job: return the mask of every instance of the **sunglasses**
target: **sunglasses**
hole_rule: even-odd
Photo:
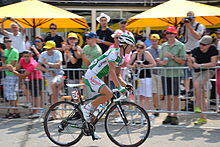
[[[209,44],[206,44],[200,43],[201,46],[207,46]]]
[[[13,41],[11,40],[7,40],[3,42],[7,43],[11,43]]]
[[[166,34],[171,34],[169,35],[176,34],[171,32],[170,32],[166,32]]]
[[[49,28],[52,30],[56,30],[58,28]]]
[[[39,40],[36,40],[33,42],[37,43],[41,43],[43,41]]]
[[[142,46],[138,46],[135,48],[140,49],[144,49],[144,47]]]
[[[70,38],[68,39],[70,40],[76,40],[77,38],[72,37]]]

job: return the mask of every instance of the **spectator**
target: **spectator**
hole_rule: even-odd
[[[26,34],[25,39],[25,50],[29,50],[31,46],[31,44],[28,36]]]
[[[62,55],[62,58],[64,58],[64,52],[62,46],[62,45],[64,41],[62,37],[57,34],[57,25],[55,23],[51,23],[50,26],[50,34],[47,36],[46,37],[44,40],[45,42],[50,41],[54,41],[56,44],[56,49],[60,51],[61,51]],[[62,64],[64,65],[65,63],[63,60]]]
[[[11,72],[9,71],[5,71],[6,76],[4,80],[4,98],[9,101],[10,107],[16,107],[17,105],[17,103],[16,90],[15,90],[18,83],[18,77]],[[6,38],[4,39],[4,43],[6,47],[6,48],[4,51],[5,62],[6,66],[3,66],[3,70],[5,67],[6,69],[10,67],[11,66],[15,67],[17,64],[19,58],[19,54],[18,50],[12,47],[12,41],[10,38]],[[8,119],[16,118],[20,118],[20,114],[19,114],[17,109],[9,109],[8,112],[9,113],[5,115],[5,118],[10,118]]]
[[[46,37],[44,40],[45,42],[49,41],[53,41],[56,43],[56,47],[59,51],[62,47],[62,44],[64,41],[62,37],[57,34],[57,25],[55,23],[51,23],[50,26],[50,34],[47,36]]]
[[[162,86],[161,77],[159,71],[160,70],[153,70],[152,73],[152,85],[153,89],[152,87],[153,98],[154,106],[156,110],[159,110],[159,100],[162,100],[163,98]],[[161,46],[159,44],[160,36],[157,34],[151,34],[150,38],[151,42],[152,45],[147,48],[147,52],[148,50],[153,57],[156,62],[159,57],[159,53],[161,49]],[[159,116],[159,113],[155,112],[157,113],[154,113],[155,116]],[[159,65],[160,64],[156,65],[159,66]]]
[[[58,101],[58,92],[61,92],[63,79],[62,62],[63,61],[61,52],[57,50],[55,50],[56,46],[56,43],[53,41],[47,41],[45,46],[43,47],[47,50],[43,52],[42,52],[39,58],[37,68],[45,72],[46,72],[46,79],[48,83],[47,90],[48,91],[50,96],[51,96],[51,103],[54,103]],[[44,65],[45,67],[41,66]]]
[[[103,13],[101,13],[99,17],[98,16],[96,20],[100,23],[101,28],[97,30],[97,36],[98,36],[96,40],[98,44],[101,48],[102,49],[102,53],[104,53],[108,50],[109,46],[113,44],[114,42],[113,38],[110,36],[114,33],[113,32],[109,27],[108,29],[108,22],[110,21],[110,17],[107,15]]]
[[[33,54],[33,58],[37,61],[40,56],[40,54],[44,51],[46,50],[42,47],[44,46],[44,41],[42,37],[38,36],[36,37],[35,38],[34,45],[29,49],[32,50]]]
[[[43,81],[42,83],[42,73],[39,71],[34,70],[36,69],[38,63],[34,60],[32,56],[32,52],[28,50],[24,50],[22,54],[22,58],[20,60],[18,64],[14,69],[12,65],[8,66],[11,68],[9,70],[11,71],[17,76],[22,79],[26,79],[24,78],[28,77],[29,81],[26,86],[31,92],[32,97],[33,97],[32,101],[32,105],[35,107],[42,107],[42,98],[40,97],[41,95]],[[33,115],[28,118],[38,118],[40,115],[39,111],[37,110],[33,110]],[[20,73],[17,71],[21,69],[25,69],[26,70],[22,73]],[[28,94],[27,96],[29,96]]]
[[[76,68],[81,68],[83,60],[82,59],[80,51],[81,47],[75,44],[78,42],[78,37],[76,33],[69,33],[68,36],[67,45],[65,47],[65,54],[64,58],[66,63],[67,63],[67,68],[71,69]],[[78,84],[80,81],[80,72],[78,71],[68,71],[67,70],[66,75],[68,78],[68,83],[74,84],[72,83],[74,83]]]
[[[127,21],[126,19],[122,19],[119,23],[119,25],[120,29],[118,30],[120,30],[124,33],[122,34],[127,34],[133,37],[134,37],[133,33],[127,30],[126,31]],[[116,31],[117,33],[117,30]]]
[[[193,11],[189,11],[187,14],[187,17],[182,20],[182,26],[180,30],[181,32],[182,37],[181,40],[185,45],[186,49],[186,51],[190,51],[195,48],[199,46],[199,39],[201,38],[205,31],[205,26],[195,21],[195,15]],[[181,94],[187,94],[188,96],[192,96],[192,91],[190,91],[190,79],[188,78],[192,77],[192,71],[187,69],[187,70],[184,71],[184,83],[185,91]]]
[[[206,35],[202,37],[200,41],[200,46],[191,51],[193,57],[188,57],[188,61],[189,65],[190,68],[194,67],[194,73],[193,75],[195,92],[196,102],[195,100],[196,104],[194,111],[194,112],[199,113],[206,111],[207,104],[205,95],[206,87],[208,80],[214,75],[214,71],[211,69],[200,69],[201,67],[203,68],[207,68],[214,67],[216,64],[218,53],[218,52],[215,46],[211,45],[212,41],[212,39],[210,36]],[[194,123],[195,125],[202,124],[207,122],[206,116],[205,114],[201,114],[200,118],[196,121]]]
[[[25,32],[26,34],[25,28],[23,28],[21,24],[17,22],[14,18],[10,18],[10,17],[8,18],[3,18],[2,20],[2,24],[1,31],[5,36],[9,37],[12,41],[12,46],[17,49],[19,53],[22,53],[25,49]],[[11,23],[10,27],[10,31],[12,32],[8,32],[7,30],[4,30],[4,23],[6,20],[10,20],[14,22],[15,23]],[[20,33],[19,31],[20,29]]]
[[[216,32],[216,41],[217,41],[216,45],[218,50],[220,50],[220,30],[219,28]]]
[[[181,67],[185,62],[185,48],[184,44],[179,41],[175,38],[177,36],[177,32],[175,26],[171,26],[166,29],[166,36],[168,41],[162,44],[162,46],[160,52],[160,57],[159,64],[163,66],[164,67]],[[174,107],[174,111],[178,111],[179,105],[179,101],[178,97],[180,82],[180,76],[182,76],[182,70],[179,70],[167,69],[161,71],[162,78],[162,82],[163,94],[166,96],[168,104],[167,102],[168,111],[171,111],[172,101],[172,97],[173,99]],[[177,114],[174,114],[168,113],[168,115],[164,121],[163,120],[163,124],[165,124],[178,125],[179,121],[178,122]]]
[[[218,69],[217,70],[217,88],[219,99],[220,97],[220,68]],[[219,53],[218,58],[218,66],[220,66],[220,42],[219,45],[217,49],[218,49],[218,55]]]
[[[96,37],[97,37],[96,33],[92,32],[90,32],[85,35],[86,37],[87,46],[86,44],[83,48],[83,52],[81,52],[82,56],[83,62],[82,68],[88,68],[88,67],[92,61],[93,61],[97,58],[102,55],[102,50],[96,42]],[[85,85],[83,93],[85,98],[89,98],[89,97],[93,96],[93,93],[91,93],[90,88],[86,85]]]
[[[81,54],[83,55],[82,58],[84,61],[82,67],[83,68],[88,68],[88,67],[92,61],[101,55],[102,55],[103,51],[102,53],[102,50],[96,42],[97,34],[93,32],[90,32],[85,35],[86,37],[86,43],[88,44],[83,47],[83,52]]]
[[[138,42],[136,45],[136,52],[133,53],[129,62],[128,67],[136,70],[136,74],[137,72],[139,75],[140,81],[139,79],[140,84],[137,84],[137,95],[141,96],[140,97],[140,105],[144,108],[148,110],[152,109],[151,108],[150,101],[151,96],[152,98],[152,82],[151,73],[150,69],[139,69],[141,68],[145,68],[152,67],[156,66],[156,63],[151,55],[147,50],[146,52],[146,47],[144,43],[142,42]]]

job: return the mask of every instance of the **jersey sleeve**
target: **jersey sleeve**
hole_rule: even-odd
[[[108,62],[117,63],[117,60],[118,56],[116,52],[115,51],[111,51],[108,56]]]

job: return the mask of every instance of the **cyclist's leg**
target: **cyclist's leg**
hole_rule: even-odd
[[[107,85],[103,85],[105,86],[101,87],[100,92],[101,95],[96,98],[92,103],[92,105],[95,109],[99,104],[101,104],[109,100],[113,97],[113,94],[109,87]]]
[[[110,99],[113,95],[111,91],[102,80],[98,78],[94,72],[90,70],[88,70],[85,75],[85,77],[84,81],[86,85],[90,88],[92,92],[96,92],[99,93],[99,94],[96,99],[96,100],[86,105],[83,105],[82,108],[83,115],[85,119],[85,120],[89,121],[90,119],[90,115],[98,105],[105,102]]]

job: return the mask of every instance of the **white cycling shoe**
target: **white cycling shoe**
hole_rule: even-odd
[[[91,110],[86,108],[86,105],[82,105],[81,108],[81,110],[83,114],[84,119],[89,122],[91,120],[90,115],[91,117]]]
[[[101,139],[101,135],[100,137],[96,132],[94,132],[94,136],[95,140],[97,140]]]

